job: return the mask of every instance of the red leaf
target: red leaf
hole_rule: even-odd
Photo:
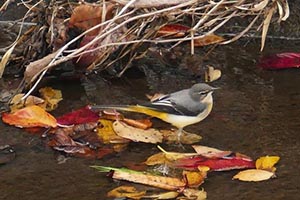
[[[258,66],[264,69],[279,69],[296,68],[300,67],[300,53],[290,53],[286,52],[288,53],[283,53],[266,56],[261,58],[260,62],[259,62]]]
[[[240,157],[237,155],[231,155],[230,157],[216,158],[208,158],[201,156],[196,156],[188,158],[179,159],[173,163],[173,167],[178,168],[188,169],[191,170],[196,169],[201,166],[206,166],[210,168],[210,170],[215,171],[223,171],[235,169],[254,168],[255,168],[255,163],[253,160]]]
[[[160,36],[168,36],[179,37],[183,37],[187,32],[190,28],[190,27],[185,26],[178,24],[168,24],[170,25],[166,25],[160,28],[157,33]]]
[[[75,111],[68,113],[58,118],[57,119],[57,123],[61,125],[67,125],[80,124],[92,122],[97,122],[99,118],[98,114],[97,114],[90,110],[88,106],[87,106],[85,107],[84,107]]]

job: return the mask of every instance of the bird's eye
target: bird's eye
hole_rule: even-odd
[[[205,91],[201,91],[197,94],[203,95],[207,95],[209,91],[207,90],[203,90]]]

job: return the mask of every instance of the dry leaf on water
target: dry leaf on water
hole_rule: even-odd
[[[245,170],[240,172],[233,177],[233,179],[237,179],[243,181],[247,181],[251,182],[251,181],[255,182],[267,180],[275,176],[276,175],[272,172],[264,170],[258,169],[248,169],[250,170]]]
[[[207,194],[204,190],[200,190],[189,188],[187,188],[183,190],[183,194],[189,199],[201,200],[205,200],[207,198]]]
[[[57,108],[58,104],[61,100],[63,100],[61,91],[59,90],[54,89],[50,87],[46,87],[39,89],[39,92],[41,96],[45,101],[45,108],[47,111],[51,111]]]
[[[50,114],[40,107],[35,105],[32,105],[16,111],[17,112],[11,113],[3,113],[2,116],[2,121],[8,124],[23,128],[24,127],[56,127],[57,125],[56,119]]]
[[[184,131],[183,132],[181,136],[180,141],[183,144],[193,144],[198,142],[203,138],[200,135],[191,133]],[[178,135],[177,130],[160,130],[163,136],[163,141],[169,144],[170,143],[178,143]]]
[[[126,139],[126,138],[118,136],[115,132],[113,128],[113,122],[109,120],[104,119],[100,119],[99,122],[100,122],[100,126],[97,129],[97,133],[101,141],[105,144],[121,144],[130,142],[130,140]]]
[[[212,82],[220,78],[221,76],[221,71],[218,69],[214,69],[214,67],[210,66],[208,66],[205,72],[205,82]]]
[[[146,193],[146,191],[138,191],[135,187],[131,186],[121,186],[114,189],[107,193],[107,197],[118,198],[124,198],[137,199],[141,199]]]
[[[263,156],[265,157],[260,157],[260,158],[256,160],[256,168],[259,169],[266,170],[271,172],[275,172],[276,170],[277,169],[273,166],[280,160],[280,157],[276,156]]]
[[[40,105],[44,103],[45,101],[42,99],[38,97],[30,95],[25,99],[23,101],[22,99],[24,95],[23,93],[19,94],[18,94],[13,97],[10,103],[10,108],[11,112],[15,112],[15,111],[28,106],[35,105]]]
[[[131,170],[124,168],[116,168],[100,166],[91,166],[94,168],[100,171],[101,172],[110,172],[112,176],[113,179],[130,181],[131,182],[138,183],[146,185],[163,189],[168,190],[176,191],[180,191],[184,189],[186,185],[186,183],[180,179],[171,177],[168,177],[150,174],[151,173],[142,172]]]
[[[210,35],[205,35],[205,36],[194,40],[194,46],[197,47],[208,46],[206,45],[216,44],[221,42],[224,41],[224,38],[220,36],[213,34],[208,34]]]
[[[173,191],[169,191],[171,192],[165,192],[157,194],[149,195],[143,197],[143,198],[150,199],[175,199],[179,194],[180,193]]]
[[[133,141],[139,142],[152,143],[156,144],[157,143],[161,143],[163,138],[162,135],[158,130],[154,129],[149,129],[145,130],[132,127],[128,125],[123,122],[117,121],[116,120],[113,124],[113,128],[117,135],[118,135],[124,138],[129,139]]]

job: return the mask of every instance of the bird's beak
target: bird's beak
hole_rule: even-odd
[[[211,90],[212,91],[217,90],[222,88],[219,87],[212,87]]]

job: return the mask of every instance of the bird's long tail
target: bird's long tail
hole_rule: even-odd
[[[108,109],[113,109],[123,111],[140,113],[148,115],[154,117],[164,120],[166,117],[166,113],[161,112],[150,107],[138,105],[94,105],[89,107],[92,109],[90,110],[97,111]]]

